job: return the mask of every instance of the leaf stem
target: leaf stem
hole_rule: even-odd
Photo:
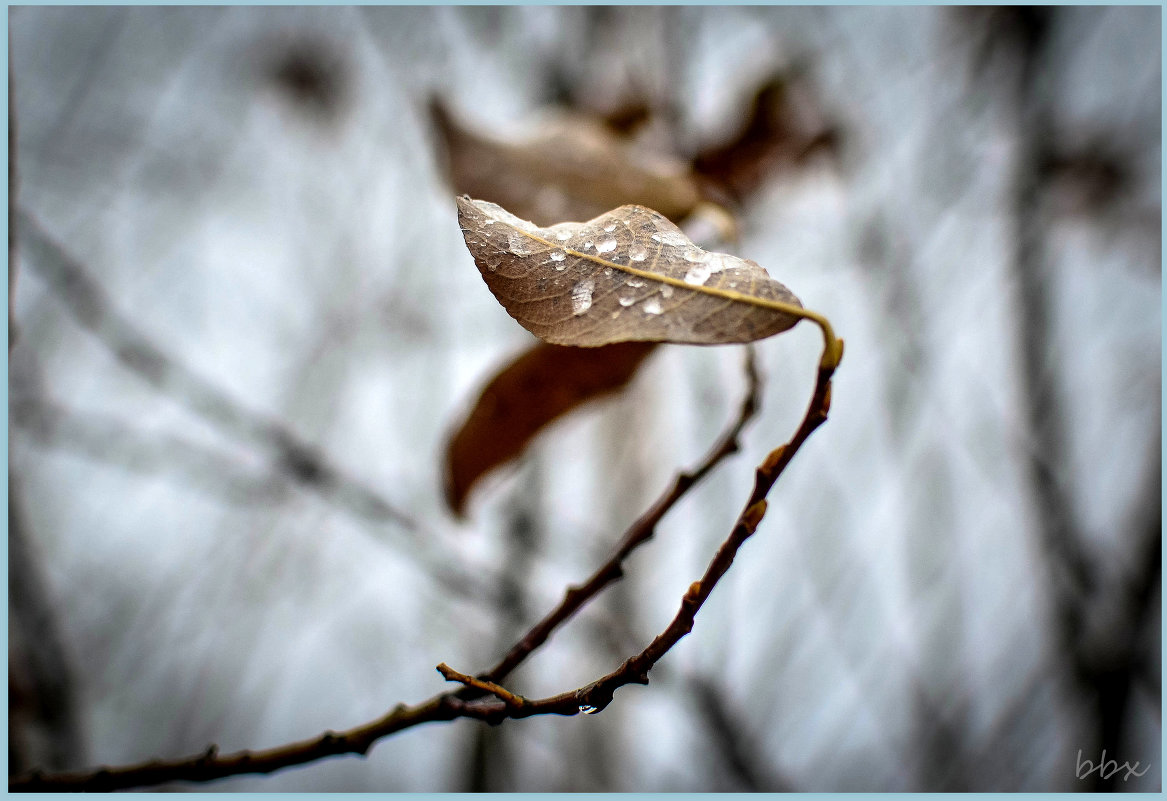
[[[824,349],[820,364],[820,368],[832,371],[837,368],[841,360],[843,351],[843,341],[837,338],[829,321],[824,315],[805,308],[774,301],[774,305],[788,307],[780,310],[793,315],[809,320],[819,326],[823,335]]]

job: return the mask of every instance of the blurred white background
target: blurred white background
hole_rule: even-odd
[[[771,511],[682,642],[658,666],[650,686],[625,688],[601,715],[423,726],[380,742],[369,754],[194,789],[381,791],[997,790],[1160,789],[1161,11],[1156,8],[166,8],[10,8],[16,220],[10,377],[10,769],[73,768],[275,745],[358,724],[447,688],[433,666],[479,671],[601,561],[624,528],[717,438],[744,392],[741,348],[661,348],[622,395],[557,423],[514,468],[484,483],[459,522],[441,501],[443,444],[487,379],[533,341],[491,297],[465,247],[427,103],[438,95],[474,130],[515,137],[556,102],[596,112],[639,97],[657,113],[645,134],[655,148],[683,161],[736,135],[755,91],[774,75],[796,75],[805,100],[838,133],[832,150],[770,171],[741,202],[739,254],[755,260],[831,321],[848,345],[829,418],[771,493]],[[620,583],[517,672],[507,686],[531,698],[577,687],[612,669],[664,627],[747,498],[754,466],[793,431],[810,395],[821,338],[808,324],[759,345],[765,401],[740,454],[674,509]],[[1097,760],[1101,753],[1151,769],[1128,782],[1076,777],[1076,757]]]

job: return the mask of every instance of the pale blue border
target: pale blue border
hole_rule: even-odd
[[[1138,6],[1164,6],[1163,2],[1151,0],[1131,0],[1127,2],[1089,2],[1085,0],[1070,2],[1050,2],[1044,1],[1029,3],[1004,2],[998,3],[962,3],[950,2],[936,3],[925,0],[906,0],[894,3],[878,2],[874,0],[857,0],[850,2],[839,0],[812,3],[776,2],[769,0],[735,0],[731,2],[709,2],[705,0],[667,0],[661,3],[650,0],[630,0],[618,3],[605,2],[601,0],[569,0],[565,2],[550,2],[546,0],[521,0],[517,2],[492,2],[488,0],[437,0],[421,3],[398,0],[383,2],[376,0],[353,0],[349,2],[312,2],[308,0],[257,0],[245,3],[225,2],[198,3],[187,0],[163,0],[159,2],[147,2],[143,0],[125,0],[121,2],[106,0],[70,0],[62,3],[38,2],[6,4],[6,8],[36,6],[173,6],[195,7],[258,6],[293,7],[350,6],[610,6],[615,5],[638,6],[858,6],[885,7],[987,5],[1066,6],[1097,6],[1101,5]]]
[[[1167,23],[1161,6],[1160,20],[1161,32],[1160,59],[1161,119],[1160,178],[1161,182],[1160,205],[1161,209],[1160,264],[1161,285],[1160,292],[1161,311],[1160,322],[1161,333],[1160,368],[1161,387],[1160,392],[1161,416],[1164,410],[1162,405],[1165,369],[1167,361],[1164,357],[1162,324],[1167,306],[1164,302],[1163,287],[1163,234],[1167,231],[1162,206],[1164,192],[1162,188],[1167,185],[1164,179],[1162,157],[1167,145],[1167,115],[1164,111],[1164,100],[1167,96],[1163,80],[1163,53],[1167,46]],[[1160,776],[1162,776],[1162,767],[1167,761],[1167,749],[1164,745],[1162,737],[1162,721],[1163,703],[1162,696],[1163,678],[1165,674],[1163,663],[1163,641],[1161,632],[1160,647],[1160,695],[1161,699],[1160,716],[1160,739],[1161,743],[1160,766]],[[1167,561],[1161,550],[1161,568],[1159,584],[1161,628],[1163,625],[1163,567],[1167,566]],[[1161,424],[1160,435],[1160,451],[1162,462],[1163,444],[1163,428]],[[1166,492],[1161,487],[1161,499]]]
[[[375,3],[362,0],[349,3],[316,3],[293,0],[264,0],[252,3],[217,3],[197,4],[182,2],[147,3],[130,0],[115,3],[102,0],[83,0],[63,4],[80,6],[97,5],[157,5],[170,6],[215,5],[223,6],[238,5],[271,6],[368,5],[402,6],[417,5],[455,5],[478,6],[501,5],[553,5],[576,6],[613,5],[594,0],[560,3],[539,2],[493,3],[482,0],[463,0],[459,2],[434,2],[421,4],[404,2]],[[23,4],[7,4],[3,22],[3,55],[4,73],[3,90],[6,109],[8,104],[9,12],[14,7],[44,5],[48,3],[27,3]],[[399,798],[458,798],[471,796],[463,793],[385,793]],[[581,798],[635,798],[657,794],[634,793],[579,793],[570,795]],[[891,4],[871,2],[826,2],[812,5],[959,5],[955,3],[940,3],[912,2]],[[720,3],[694,2],[683,0],[679,2],[628,2],[619,5],[720,5]],[[315,798],[337,797],[342,794],[318,793],[263,793],[264,797],[293,796]],[[6,475],[9,467],[9,411],[6,403],[3,412],[5,424],[4,432]],[[776,3],[757,0],[743,0],[725,5],[759,6],[766,5],[803,5],[798,3]],[[491,796],[501,798],[525,798],[553,795],[549,793],[498,793]],[[1167,144],[1167,118],[1161,99],[1161,154]],[[735,794],[711,794],[677,793],[665,795],[711,798],[734,797]],[[1136,0],[1115,5],[1164,7],[1162,2]],[[1161,346],[1160,359],[1161,383],[1161,398],[1165,386],[1163,377],[1167,369],[1167,359]],[[1161,55],[1167,47],[1167,27],[1161,13]],[[827,798],[840,798],[867,795],[854,793],[826,793],[814,795]],[[183,797],[221,797],[223,793],[205,792],[182,793]],[[73,798],[73,794],[37,793],[38,798]],[[134,797],[173,797],[172,793],[134,793]],[[6,347],[5,354],[4,386],[6,397],[8,392],[8,351]],[[940,798],[943,794],[933,793],[913,794],[912,798],[929,799]],[[990,798],[988,793],[961,793],[962,798]],[[1097,5],[1085,2],[1065,3],[1038,3],[1031,5]],[[3,502],[7,532],[9,497],[6,491]],[[1161,320],[1167,316],[1167,304],[1161,291]],[[6,309],[9,301],[8,281],[3,284],[4,305]],[[1167,760],[1167,748],[1161,740],[1161,767]],[[1076,795],[1067,793],[1041,793],[1041,797],[1056,797]],[[1167,231],[1167,224],[1161,215],[1161,243]],[[8,572],[8,552],[5,548],[3,555],[6,577]],[[1012,794],[1024,798],[1040,795],[1035,793]],[[8,126],[5,125],[5,153],[8,147]],[[10,167],[6,157],[5,178],[6,186]],[[6,769],[8,764],[7,747],[3,757]],[[764,797],[784,797],[777,794],[758,794]],[[8,213],[4,217],[6,235],[8,231]],[[1167,557],[1161,555],[1163,567],[1167,567]],[[3,625],[7,636],[8,626],[7,617]],[[7,213],[8,196],[6,192],[4,205]],[[1164,272],[1161,249],[1161,277]],[[808,793],[795,793],[794,796],[806,796]],[[1143,793],[1143,795],[1161,795],[1161,793]],[[1163,486],[1167,496],[1167,479]],[[1161,183],[1164,176],[1160,163]],[[6,667],[8,658],[6,649],[5,661]],[[1167,414],[1162,417],[1167,423]],[[1161,452],[1163,443],[1161,434]]]
[[[3,90],[6,110],[8,108],[9,68],[9,15],[6,9],[3,22],[3,57],[4,71]],[[9,407],[6,401],[3,411],[5,425],[4,432],[6,476],[10,477],[9,462]],[[8,348],[5,348],[5,357],[4,384],[6,399],[8,396],[9,382]],[[6,490],[4,496],[5,526],[6,536],[8,532],[9,494]],[[4,306],[7,315],[9,299],[9,283],[6,279],[3,290]],[[5,224],[6,242],[8,231],[8,193],[5,192]],[[8,764],[7,731],[6,728],[4,756],[5,773],[7,774]],[[6,123],[5,128],[5,153],[9,153],[9,128]],[[3,558],[6,577],[8,576],[8,549],[4,548]],[[10,164],[6,155],[5,164],[5,185],[8,185]],[[8,619],[6,614],[4,625],[6,643],[8,638]],[[8,652],[6,648],[5,655],[6,673],[8,666]],[[8,607],[7,595],[6,597],[6,612]]]

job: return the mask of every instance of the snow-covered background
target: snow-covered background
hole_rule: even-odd
[[[12,8],[9,12],[17,219],[10,385],[10,680],[40,713],[9,706],[12,765],[77,767],[267,746],[356,725],[447,688],[434,665],[477,671],[602,560],[622,530],[728,423],[744,390],[741,348],[661,348],[622,396],[569,418],[545,434],[521,464],[476,493],[465,522],[443,509],[441,461],[445,439],[487,379],[532,341],[492,299],[464,246],[426,104],[436,93],[477,129],[509,136],[542,111],[563,85],[600,103],[635,89],[671,111],[663,146],[682,159],[733,134],[758,83],[794,66],[841,135],[838,155],[774,174],[743,206],[738,254],[754,259],[832,321],[847,345],[830,416],[773,491],[770,512],[683,642],[661,662],[649,687],[624,688],[602,715],[528,719],[489,729],[471,721],[420,727],[380,742],[366,759],[349,758],[208,785],[209,790],[1077,790],[1076,753],[1151,766],[1122,789],[1160,788],[1161,34],[1159,8],[1057,8],[1035,14],[922,8]],[[674,509],[618,587],[561,633],[507,684],[532,698],[574,688],[613,668],[664,627],[748,495],[753,466],[792,433],[809,397],[821,339],[805,325],[759,345],[765,403],[738,456]],[[518,572],[525,584],[502,604],[497,582]]]

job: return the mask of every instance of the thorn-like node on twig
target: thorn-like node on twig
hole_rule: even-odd
[[[437,665],[437,670],[449,681],[459,682],[465,686],[475,688],[489,693],[502,700],[508,709],[521,707],[527,702],[523,697],[510,692],[496,683],[480,678],[461,673],[449,667],[444,663]]]
[[[742,521],[749,532],[753,533],[764,516],[768,507],[767,501],[764,498],[748,508],[742,517]]]
[[[777,448],[768,454],[761,467],[761,472],[769,473],[776,469],[784,457],[786,450],[786,446],[782,445]]]

